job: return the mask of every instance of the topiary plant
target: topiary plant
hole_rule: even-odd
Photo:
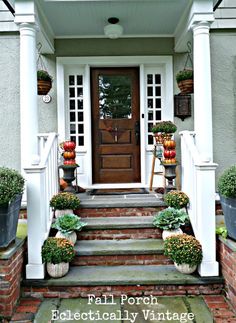
[[[53,224],[52,223],[52,228],[54,228],[58,230],[66,236],[67,235],[68,235],[74,231],[78,231],[82,230],[83,227],[86,226],[86,223],[80,221],[80,217],[77,216],[73,214],[66,214],[57,218]]]
[[[73,246],[68,240],[63,238],[49,237],[44,243],[42,247],[42,258],[43,262],[48,263],[57,264],[63,262],[70,262],[74,258],[75,254]]]
[[[185,224],[188,219],[188,216],[186,212],[173,208],[168,208],[166,209],[161,211],[156,215],[154,217],[153,221],[153,225],[164,230],[174,230],[180,228],[180,226]]]
[[[18,194],[22,194],[24,190],[24,185],[25,181],[21,174],[17,171],[9,168],[4,167],[0,167],[0,205],[4,205],[10,203]]]
[[[167,238],[164,242],[164,254],[169,257],[170,257],[172,261],[176,263],[178,265],[183,264],[187,264],[191,267],[192,267],[201,263],[203,255],[202,254],[202,248],[200,242],[194,237],[190,235],[184,234],[178,234],[180,235],[171,236]]]
[[[69,209],[74,210],[78,208],[80,204],[80,200],[77,196],[72,193],[66,192],[61,192],[63,193],[59,193],[53,196],[50,201],[50,206],[54,208],[54,210],[62,210]]]
[[[227,198],[236,198],[236,165],[235,165],[225,170],[219,178],[218,185],[219,194]]]
[[[180,209],[185,207],[186,208],[189,202],[189,198],[184,192],[176,190],[174,190],[169,192],[164,196],[164,200],[166,204],[170,207],[177,208],[175,209]]]

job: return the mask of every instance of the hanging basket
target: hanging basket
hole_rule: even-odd
[[[47,95],[50,90],[52,86],[52,81],[40,80],[38,80],[37,83],[38,91],[38,95]]]
[[[181,94],[190,94],[194,92],[194,84],[193,79],[186,79],[188,80],[183,80],[179,82],[178,81],[178,86],[181,92]]]

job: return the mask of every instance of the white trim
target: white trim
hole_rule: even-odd
[[[66,133],[65,124],[66,126],[65,113],[65,103],[64,68],[76,65],[84,68],[84,89],[85,93],[84,98],[84,106],[86,107],[84,111],[85,120],[87,125],[85,131],[85,147],[78,148],[78,154],[82,156],[86,146],[87,152],[86,162],[85,164],[84,171],[87,177],[87,183],[83,184],[89,188],[102,187],[107,188],[122,187],[120,188],[139,187],[148,187],[149,177],[147,170],[146,151],[147,153],[146,139],[144,135],[146,127],[146,116],[145,107],[146,103],[145,84],[145,67],[153,67],[160,65],[163,69],[164,75],[164,80],[163,84],[166,107],[168,107],[169,113],[165,115],[165,119],[173,120],[173,64],[171,56],[115,56],[101,57],[96,56],[92,57],[57,57],[57,91],[58,113],[58,122],[59,142],[65,139]],[[92,171],[91,118],[90,85],[90,67],[125,67],[127,66],[136,66],[140,68],[140,131],[141,135],[140,150],[141,176],[141,183],[119,184],[92,184]],[[165,92],[167,88],[169,92]],[[144,113],[144,118],[141,117]]]
[[[147,35],[141,34],[128,34],[118,37],[123,39],[128,38],[173,38],[174,36],[174,34],[145,34]],[[109,38],[103,35],[58,35],[53,38],[55,39],[92,39],[96,38],[101,39],[107,39]]]

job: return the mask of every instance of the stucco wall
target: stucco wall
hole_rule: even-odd
[[[211,49],[212,71],[212,81],[213,103],[213,121],[214,155],[214,161],[219,164],[217,171],[217,178],[224,169],[229,166],[236,163],[236,142],[235,138],[236,132],[236,84],[236,34],[234,33],[216,31],[211,33]]]
[[[1,154],[0,165],[11,167],[20,170],[20,108],[19,85],[19,39],[18,35],[4,35],[0,35],[0,69],[1,73],[0,82],[0,132]]]

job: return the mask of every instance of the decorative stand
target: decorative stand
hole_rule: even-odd
[[[173,182],[173,181],[176,177],[176,168],[177,164],[167,164],[163,163],[161,164],[165,167],[165,171],[164,175],[167,180],[168,183],[165,188],[165,193],[167,193],[172,190],[175,190],[176,188],[176,187]]]
[[[62,165],[58,167],[62,169],[63,169],[64,174],[63,178],[66,182],[68,185],[64,190],[64,192],[67,192],[76,193],[76,191],[74,187],[73,188],[72,183],[75,179],[75,169],[79,166],[75,165]]]
[[[154,175],[164,175],[164,172],[162,171],[155,172],[155,166],[156,158],[157,158],[161,161],[163,153],[163,148],[162,144],[157,143],[154,145],[153,156],[152,165],[150,181],[149,190],[152,191],[153,185],[153,181]],[[165,180],[164,182],[164,189],[165,187]]]

